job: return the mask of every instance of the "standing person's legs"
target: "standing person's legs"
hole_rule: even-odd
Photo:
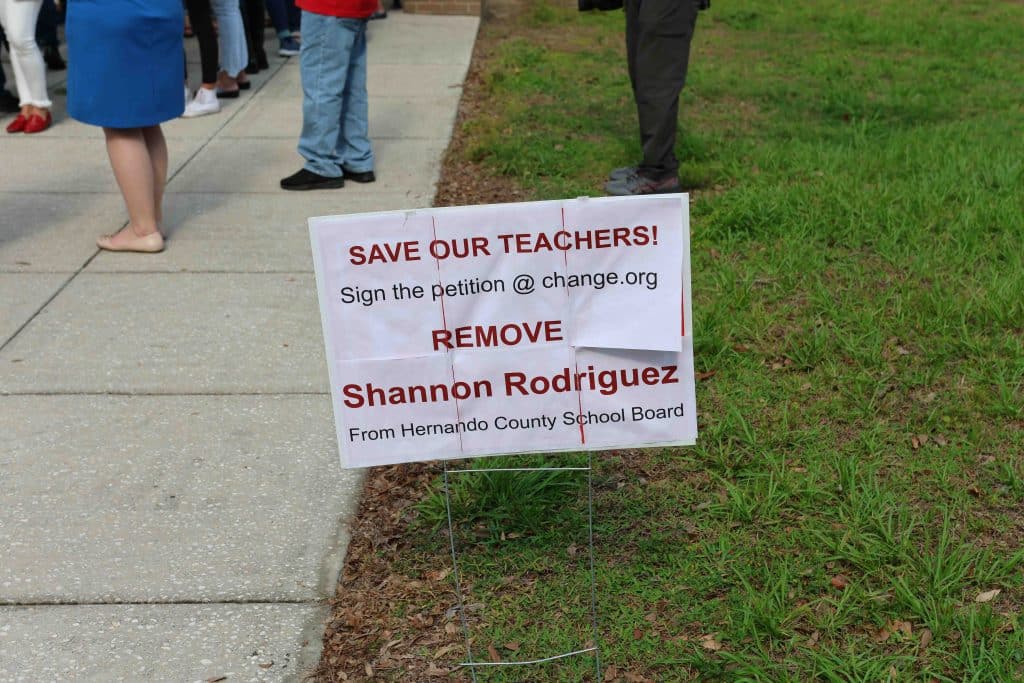
[[[59,41],[57,32],[58,12],[53,0],[42,0],[41,6],[36,26],[36,38],[39,45],[44,48],[55,48],[59,45]]]
[[[202,75],[202,81],[193,98],[187,101],[183,117],[190,118],[220,112],[220,105],[215,91],[218,78],[219,54],[217,39],[213,29],[211,4],[209,0],[185,0],[193,31],[199,43]]]
[[[148,147],[146,129],[135,128],[127,129],[104,128],[108,153],[113,171],[123,197],[129,216],[129,222],[127,226],[115,234],[102,236],[97,240],[97,245],[104,249],[115,251],[133,251],[154,252],[162,250],[164,245],[159,229],[156,199],[162,188],[158,188],[157,169]]]
[[[166,140],[159,125],[142,128],[144,140],[150,160],[154,180],[153,191],[154,213],[158,230],[162,231],[162,202],[167,181],[169,161]]]
[[[264,46],[265,29],[264,24],[265,15],[264,0],[241,0],[243,22],[245,27],[249,58],[249,67],[253,67],[257,70],[270,68]]]
[[[226,76],[222,81],[222,87],[227,86],[225,91],[238,93],[235,80],[245,69],[249,59],[246,43],[245,31],[238,0],[212,0],[211,5],[218,22],[218,30],[221,70]]]
[[[47,93],[45,67],[41,53],[35,39],[35,27],[42,0],[0,0],[0,19],[6,33],[11,53],[11,59],[22,112],[25,116],[46,114],[52,105]]]
[[[301,31],[302,20],[302,12],[296,5],[294,0],[284,0],[288,15],[289,28],[293,35]]]
[[[353,36],[348,65],[348,71],[342,98],[341,134],[338,141],[336,154],[343,168],[346,177],[365,182],[373,179],[374,158],[368,132],[367,56],[366,51],[366,20],[344,19],[344,23]]]
[[[698,11],[697,0],[643,0],[636,15],[633,76],[643,157],[639,170],[641,175],[656,181],[678,175],[678,163],[674,151],[678,121],[678,101],[686,78],[690,48]]]
[[[279,41],[279,55],[287,57],[295,56],[300,53],[300,47],[298,43],[293,37],[289,25],[288,8],[285,0],[266,0],[266,7]]]
[[[3,30],[4,16],[3,0],[0,0],[0,46],[6,42],[5,35]],[[3,67],[0,65],[0,92],[5,91],[6,85],[6,76]]]
[[[354,32],[345,28],[344,19],[307,12],[303,12],[304,33],[300,61],[300,69],[303,92],[303,125],[298,147],[299,154],[306,159],[305,169],[323,177],[338,178],[342,176],[340,165],[343,161],[338,155],[343,109],[343,99],[348,71],[348,60],[356,36]]]
[[[217,41],[212,22],[212,12],[210,0],[184,0],[190,19],[194,34],[198,41],[200,55],[202,76],[202,83],[212,88],[216,83],[219,64],[219,51]]]
[[[288,29],[288,15],[284,0],[266,0],[266,9],[276,33],[280,37],[283,32],[291,33]]]

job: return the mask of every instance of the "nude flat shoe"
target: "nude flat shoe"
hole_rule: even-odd
[[[132,240],[118,244],[113,243],[114,237],[120,233],[99,236],[96,242],[97,246],[105,250],[117,252],[157,253],[162,251],[165,245],[163,235],[159,231],[143,236],[139,236],[132,233]]]

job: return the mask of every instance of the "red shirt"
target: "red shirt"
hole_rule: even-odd
[[[377,5],[377,0],[297,0],[296,5],[303,10],[318,14],[345,18],[366,19],[376,11]]]

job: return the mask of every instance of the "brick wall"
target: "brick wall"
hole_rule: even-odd
[[[405,11],[412,13],[429,14],[451,14],[481,16],[492,18],[507,18],[513,16],[524,9],[534,0],[403,0],[402,5]],[[549,3],[573,8],[577,8],[577,0],[547,0]]]
[[[402,0],[403,11],[410,13],[444,15],[464,15],[481,16],[481,0]]]

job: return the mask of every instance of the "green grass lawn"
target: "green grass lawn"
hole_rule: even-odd
[[[603,673],[665,681],[1024,681],[1024,580],[1024,3],[992,0],[871,2],[718,0],[700,17],[680,116],[681,178],[691,193],[694,329],[700,434],[696,448],[595,454],[594,495],[599,627]],[[635,115],[625,69],[622,13],[583,15],[538,3],[518,24],[486,27],[502,39],[483,70],[488,108],[467,122],[468,155],[495,174],[508,175],[537,200],[599,194],[608,169],[639,160]],[[591,641],[585,476],[565,474],[522,485],[503,475],[456,475],[459,541],[476,658],[533,658],[579,649]],[[596,663],[584,655],[527,671],[481,671],[479,680],[592,680]],[[426,557],[444,557],[447,538],[423,533]],[[445,511],[436,494],[420,505],[427,527]],[[586,455],[547,459],[548,463],[585,463]]]

